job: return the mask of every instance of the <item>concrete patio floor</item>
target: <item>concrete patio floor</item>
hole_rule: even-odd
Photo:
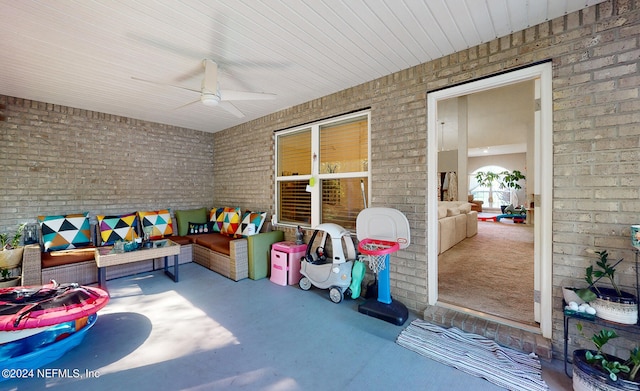
[[[115,389],[138,390],[337,390],[341,389],[400,390],[501,390],[493,384],[423,357],[396,344],[396,336],[417,316],[413,316],[401,327],[361,314],[356,310],[360,300],[346,300],[339,304],[331,303],[326,290],[303,291],[297,286],[279,286],[266,279],[234,282],[196,264],[190,263],[180,267],[180,282],[175,283],[159,271],[107,281],[112,300],[100,313],[97,323],[88,333],[83,343],[45,368],[60,370],[52,376],[0,381],[0,390],[100,390]],[[571,390],[571,380],[564,375],[561,361],[543,361],[543,377],[552,390]],[[78,373],[78,377],[59,374]]]

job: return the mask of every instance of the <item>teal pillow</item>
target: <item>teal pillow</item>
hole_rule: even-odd
[[[63,250],[87,246],[91,244],[91,229],[87,211],[83,213],[49,216],[38,216],[38,222],[40,223],[45,251]]]
[[[175,216],[177,223],[178,228],[177,233],[180,236],[184,236],[188,234],[189,223],[208,223],[208,216],[207,209],[203,207],[203,208],[187,210],[175,210]]]

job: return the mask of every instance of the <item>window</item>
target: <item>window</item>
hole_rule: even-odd
[[[473,195],[475,200],[482,200],[486,208],[494,208],[505,203],[509,203],[510,190],[505,190],[500,188],[498,176],[507,169],[499,166],[490,165],[479,168],[469,175],[469,193]],[[478,183],[477,176],[478,173],[491,173],[495,174],[496,178],[492,180],[490,185]]]
[[[354,230],[358,213],[366,207],[369,181],[369,112],[359,113],[328,120],[278,133],[276,137],[276,217],[278,223],[314,227],[321,223],[335,223],[347,229]]]

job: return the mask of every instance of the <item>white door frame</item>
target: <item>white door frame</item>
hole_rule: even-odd
[[[553,167],[552,162],[553,154],[552,131],[552,65],[550,61],[512,71],[428,93],[427,94],[427,167],[428,181],[427,186],[428,236],[427,240],[428,276],[428,304],[438,306],[438,285],[437,200],[437,147],[438,143],[437,118],[437,105],[438,101],[483,91],[529,80],[539,80],[539,116],[540,132],[536,135],[534,164],[536,168],[535,172],[534,197],[535,204],[534,221],[535,246],[534,253],[537,275],[536,288],[539,289],[540,331],[544,337],[551,338],[552,334],[552,201]]]

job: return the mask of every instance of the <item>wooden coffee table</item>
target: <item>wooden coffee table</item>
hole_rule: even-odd
[[[101,288],[106,288],[106,267],[153,259],[164,257],[164,273],[175,281],[173,282],[178,282],[178,256],[180,252],[180,245],[170,240],[165,239],[156,243],[164,243],[162,247],[144,248],[133,251],[118,253],[113,252],[113,247],[108,246],[95,249],[95,259],[98,270],[98,283]],[[168,257],[174,255],[173,272],[169,272]]]

